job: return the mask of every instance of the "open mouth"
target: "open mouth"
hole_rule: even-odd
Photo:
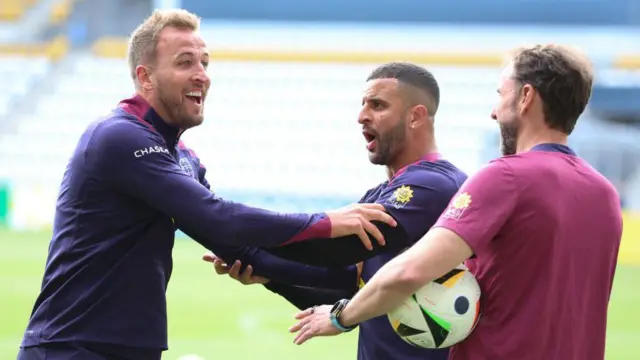
[[[375,148],[376,142],[376,136],[371,132],[365,130],[364,132],[363,130],[363,135],[367,144],[366,146],[369,151],[371,151]]]
[[[186,94],[185,97],[191,101],[192,101],[198,105],[201,105],[202,103],[203,95],[202,91],[191,91]]]

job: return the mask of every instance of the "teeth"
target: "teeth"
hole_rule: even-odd
[[[188,96],[198,97],[202,97],[202,92],[200,91],[192,91],[186,94]]]

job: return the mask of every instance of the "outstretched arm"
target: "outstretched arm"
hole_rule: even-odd
[[[445,209],[449,201],[460,185],[438,174],[425,171],[416,171],[402,174],[395,178],[385,189],[376,202],[384,206],[389,214],[393,216],[398,223],[398,227],[391,227],[381,222],[373,222],[384,236],[386,244],[382,246],[378,244],[373,244],[373,251],[364,250],[355,236],[348,236],[332,241],[325,239],[313,239],[304,242],[292,244],[274,249],[264,250],[281,258],[317,266],[339,267],[357,263],[373,257],[382,252],[399,252],[415,243],[434,225],[439,216]],[[244,259],[250,263],[254,260]]]
[[[253,269],[251,265],[245,266],[238,261],[232,264],[227,265],[219,258],[212,254],[208,254],[203,257],[203,260],[213,263],[215,271],[219,275],[227,275],[245,285],[256,284],[263,284],[266,288],[275,293],[280,295],[296,307],[300,309],[337,301],[340,299],[352,297],[357,291],[361,270],[361,264],[349,266],[348,268],[342,269],[344,275],[340,283],[335,283],[331,284],[330,288],[316,288],[312,286],[296,286],[275,281],[272,281],[263,277],[253,275]],[[316,282],[312,279],[307,279],[307,283],[311,283]],[[308,276],[312,277],[316,275],[309,272]]]
[[[197,181],[185,174],[178,165],[161,137],[141,124],[128,119],[120,119],[99,124],[93,134],[92,145],[86,152],[86,160],[109,186],[145,203],[159,212],[173,219],[186,234],[213,251],[216,244],[253,245],[267,247],[275,247],[319,237],[334,238],[353,233],[362,233],[369,224],[365,219],[395,222],[388,215],[373,209],[362,209],[351,217],[341,213],[325,214],[284,214],[251,207],[219,198]],[[143,156],[136,156],[138,149],[154,149]]]
[[[443,181],[443,177],[422,171],[418,174],[404,174],[397,177],[385,190],[378,199],[378,204],[385,206],[389,214],[397,220],[398,226],[392,227],[380,222],[374,222],[378,230],[383,234],[386,244],[383,246],[374,242],[372,251],[363,248],[356,236],[347,236],[333,240],[318,238],[277,248],[267,249],[254,247],[218,246],[211,250],[230,264],[239,259],[243,264],[251,264],[256,275],[262,276],[291,285],[309,285],[299,282],[307,277],[305,276],[295,280],[292,269],[300,269],[288,263],[290,261],[319,267],[340,268],[363,261],[385,251],[398,252],[410,246],[429,230],[446,207],[450,199],[458,188],[456,183]]]
[[[325,267],[309,265],[277,257],[263,249],[252,247],[238,247],[215,244],[215,256],[231,266],[239,262],[239,273],[244,273],[250,265],[252,274],[269,279],[274,283],[285,285],[308,287],[328,289],[351,289],[356,282],[357,273],[355,265],[344,267]],[[213,255],[207,255],[204,260],[213,261]]]
[[[270,282],[264,285],[269,290],[281,296],[300,310],[325,304],[332,304],[342,299],[350,298],[356,293],[355,289],[352,291],[341,289],[323,289],[299,287],[284,284],[275,282]]]

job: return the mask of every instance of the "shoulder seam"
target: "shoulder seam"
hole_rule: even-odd
[[[439,175],[445,177],[454,184],[458,185],[459,187],[458,180],[453,175],[446,172],[439,172],[429,171],[429,175]],[[418,162],[409,165],[404,173],[399,176],[401,176],[407,174],[409,169],[416,168],[420,168],[421,163],[423,162]]]
[[[451,175],[453,174],[450,174],[442,172],[437,172],[429,171],[428,174],[425,174],[420,177],[423,178],[427,178],[431,180],[436,176],[439,178],[445,178],[448,180],[447,183],[456,188],[452,189],[456,192],[460,184],[458,184],[458,180]],[[392,179],[395,181],[390,182],[389,185],[396,183],[396,180],[404,175],[408,174],[408,171],[406,171],[397,178]],[[415,167],[419,167],[415,163]],[[407,170],[409,169],[408,167]]]

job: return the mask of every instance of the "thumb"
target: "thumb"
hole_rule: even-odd
[[[207,262],[213,263],[214,262],[218,259],[214,254],[210,253],[206,254],[204,254],[201,259]]]

